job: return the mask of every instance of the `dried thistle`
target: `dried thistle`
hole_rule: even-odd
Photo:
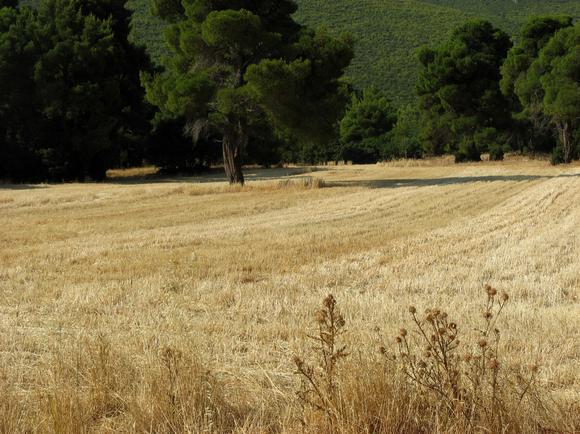
[[[327,295],[322,304],[322,309],[315,314],[315,321],[317,325],[317,332],[308,337],[317,343],[314,349],[317,361],[312,365],[305,362],[301,357],[295,356],[293,360],[297,369],[296,373],[301,377],[301,387],[297,394],[303,403],[316,410],[324,412],[331,424],[339,417],[340,409],[340,404],[338,388],[338,370],[340,362],[347,356],[346,346],[339,344],[339,338],[345,332],[344,328],[346,323],[345,319],[336,307],[337,303],[333,295]],[[386,354],[386,349],[382,349],[381,353]]]

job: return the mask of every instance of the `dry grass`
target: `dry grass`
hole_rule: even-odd
[[[558,418],[566,429],[578,429],[580,352],[580,243],[580,166],[550,167],[545,161],[512,161],[454,166],[441,161],[414,167],[404,165],[322,167],[307,174],[289,168],[249,172],[247,189],[232,189],[215,177],[146,181],[116,179],[108,183],[0,187],[0,432],[239,432],[248,433],[321,431],[324,418],[303,428],[293,356],[311,351],[306,335],[321,299],[331,292],[339,302],[348,330],[342,338],[352,353],[342,368],[346,372],[341,385],[350,414],[340,432],[418,431],[417,416],[422,404],[398,379],[386,376],[377,347],[392,339],[406,319],[408,304],[423,308],[442,305],[460,323],[467,323],[479,305],[481,289],[486,282],[510,292],[510,305],[499,321],[503,331],[510,324],[501,342],[510,365],[535,363],[541,367],[537,381],[562,410]],[[289,173],[291,181],[279,181]]]

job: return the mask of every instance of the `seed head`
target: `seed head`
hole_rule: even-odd
[[[509,297],[509,295],[507,293],[503,292],[501,296],[501,297],[504,302],[508,301]]]
[[[484,315],[483,315],[485,319],[491,319],[493,315],[490,311],[488,311],[484,312]]]
[[[493,370],[497,370],[499,367],[499,362],[495,358],[490,361],[490,368]]]
[[[400,336],[405,337],[407,334],[407,330],[405,328],[401,328],[400,331]]]
[[[402,338],[399,336],[398,335],[395,339],[396,342],[400,344],[401,342],[402,344]]]
[[[324,300],[324,306],[331,310],[335,307],[336,303],[336,301],[332,295],[330,293]]]
[[[485,348],[487,345],[488,344],[486,340],[484,339],[480,339],[482,340],[479,340],[478,344],[480,348]]]
[[[409,309],[408,309],[411,314],[415,314],[416,312],[416,308],[413,306],[409,306]]]

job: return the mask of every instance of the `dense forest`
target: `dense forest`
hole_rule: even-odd
[[[479,161],[483,153],[499,161],[507,151],[552,153],[552,163],[566,163],[578,157],[580,92],[578,62],[580,4],[576,1],[548,1],[404,0],[393,2],[366,0],[256,2],[201,0],[27,0],[22,2],[2,0],[0,12],[0,73],[5,87],[0,102],[0,178],[14,180],[65,180],[104,179],[107,168],[152,163],[168,170],[194,170],[223,163],[231,183],[243,183],[242,164],[313,163],[342,160],[365,164],[392,158],[420,158],[425,155],[455,154],[456,161]]]

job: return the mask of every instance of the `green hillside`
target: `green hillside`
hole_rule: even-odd
[[[384,89],[397,103],[412,100],[417,68],[414,53],[415,49],[424,44],[436,44],[445,38],[452,29],[469,18],[480,17],[487,19],[515,36],[520,26],[529,16],[543,14],[569,14],[580,19],[580,0],[298,0],[300,8],[296,18],[303,23],[315,26],[323,26],[336,33],[349,32],[357,38],[357,56],[350,70],[350,76],[358,87],[374,86]],[[129,5],[135,12],[134,24],[135,38],[148,46],[153,57],[158,59],[164,55],[163,24],[149,15],[148,0],[129,0]]]
[[[580,1],[575,0],[373,0],[300,0],[299,19],[307,24],[324,25],[338,32],[345,31],[351,32],[358,39],[357,56],[349,72],[358,86],[374,85],[386,90],[392,98],[400,102],[412,99],[417,67],[414,55],[415,49],[424,44],[436,44],[445,38],[452,29],[469,18],[482,17],[489,20],[509,33],[515,36],[521,25],[529,16],[543,14],[570,14],[580,19]]]

